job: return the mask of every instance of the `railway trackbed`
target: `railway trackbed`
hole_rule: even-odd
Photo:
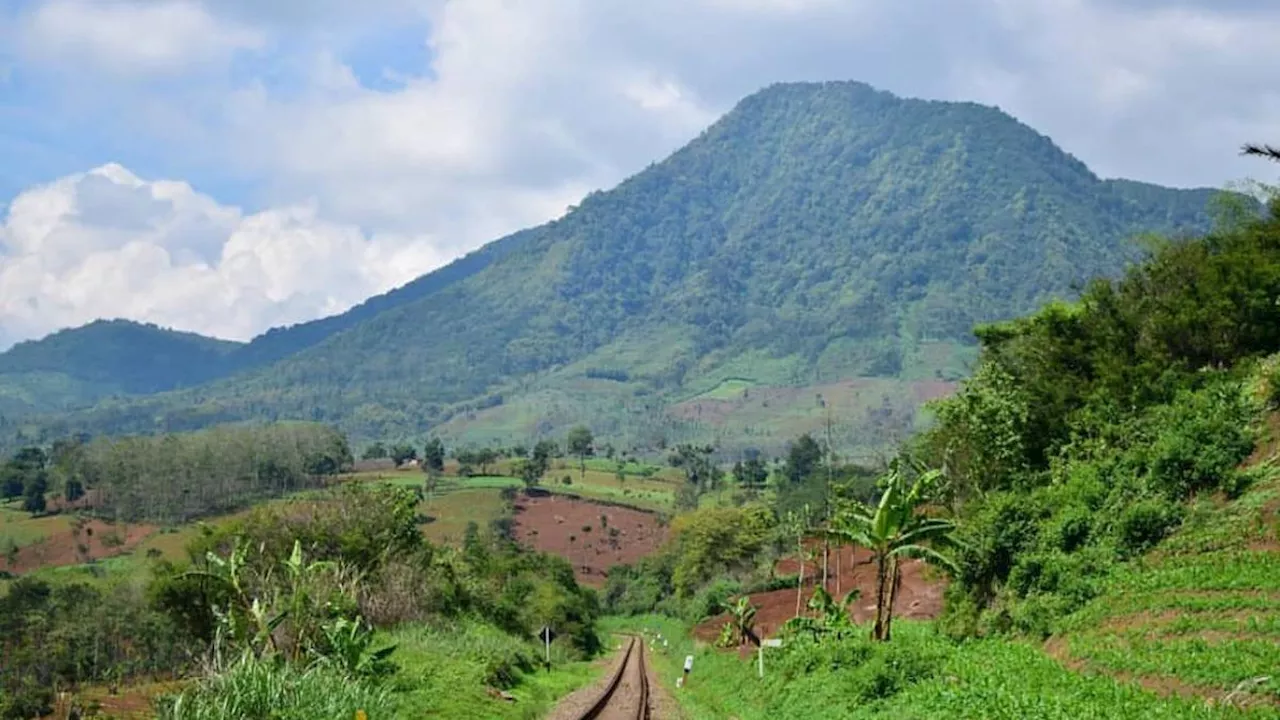
[[[578,720],[650,720],[650,691],[645,655],[645,644],[641,637],[631,636],[622,661],[617,669],[607,682],[596,699],[578,716]]]

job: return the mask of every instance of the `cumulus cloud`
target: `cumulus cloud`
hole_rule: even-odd
[[[0,233],[0,322],[6,343],[104,317],[124,317],[232,339],[247,339],[273,325],[288,324],[342,311],[365,298],[410,280],[420,269],[443,261],[428,238],[366,234],[356,227],[323,221],[312,203],[247,214],[223,205],[180,182],[142,180],[120,165],[108,165],[24,192],[12,202]]]
[[[102,151],[129,166],[134,156],[203,187],[206,176],[241,193],[242,213],[177,183],[129,181],[117,170],[99,170],[23,194],[9,212],[6,269],[38,257],[44,284],[0,289],[1,324],[28,334],[90,318],[102,297],[122,296],[97,310],[240,337],[276,322],[309,317],[360,300],[359,295],[418,274],[506,232],[551,219],[591,189],[607,187],[681,146],[746,94],[775,81],[857,79],[903,95],[996,104],[1050,136],[1101,174],[1186,186],[1217,185],[1268,169],[1235,157],[1242,141],[1280,141],[1280,44],[1280,5],[1234,0],[654,0],[645,3],[586,0],[406,0],[253,2],[249,0],[47,0],[18,14],[32,42],[24,43],[16,80],[42,79],[42,67],[77,70],[56,80],[69,100],[52,108],[69,130],[94,137]],[[406,28],[422,28],[416,53],[371,53]],[[135,267],[155,268],[175,284],[119,276],[125,255]],[[82,293],[101,293],[81,302],[62,282],[84,266]],[[132,27],[170,28],[173,32],[133,42]],[[337,279],[348,286],[331,291],[315,278]],[[290,262],[312,262],[309,273],[289,272]],[[380,57],[394,68],[356,67]],[[48,20],[85,9],[62,25]]]
[[[260,48],[266,40],[260,31],[221,22],[196,0],[158,0],[142,3],[109,3],[91,0],[46,0],[33,8],[19,23],[23,51],[29,55],[77,64],[86,64],[114,72],[178,73],[196,63],[220,60],[239,50]]]

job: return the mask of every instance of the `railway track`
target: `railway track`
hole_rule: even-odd
[[[650,720],[649,682],[645,660],[645,646],[642,637],[631,636],[623,660],[594,702],[579,716],[579,720]]]

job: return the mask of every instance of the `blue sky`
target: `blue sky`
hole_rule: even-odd
[[[125,317],[234,338],[333,312],[406,281],[502,234],[555,217],[593,188],[608,187],[680,146],[746,94],[777,80],[857,79],[903,95],[996,104],[1049,136],[1100,173],[1181,186],[1216,186],[1270,171],[1235,154],[1245,140],[1280,142],[1280,4],[1232,0],[544,0],[12,0],[0,5],[0,206],[0,346],[101,317]]]

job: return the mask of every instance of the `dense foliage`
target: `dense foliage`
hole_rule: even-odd
[[[731,598],[750,592],[797,586],[797,576],[779,576],[775,565],[782,556],[795,553],[797,538],[816,539],[838,508],[867,502],[879,496],[875,472],[863,466],[838,462],[813,438],[803,435],[792,443],[786,460],[774,464],[755,456],[741,463],[728,478],[707,458],[706,448],[682,446],[673,453],[670,462],[685,473],[685,481],[677,492],[677,506],[683,496],[689,509],[671,520],[669,541],[657,554],[610,570],[604,592],[605,607],[614,614],[631,615],[658,612],[694,623],[728,610]]]
[[[517,425],[519,438],[586,421],[599,435],[633,444],[701,438],[705,429],[665,414],[669,402],[747,370],[752,384],[803,385],[857,376],[957,378],[973,322],[1011,317],[1096,275],[1114,274],[1139,251],[1126,240],[1137,232],[1204,228],[1208,193],[1101,180],[1046,139],[993,107],[902,99],[857,83],[776,85],[750,97],[686,147],[608,192],[593,193],[564,218],[501,241],[500,251],[423,278],[413,290],[358,310],[360,322],[334,321],[342,330],[298,352],[263,351],[280,362],[193,390],[138,401],[110,402],[50,427],[53,432],[186,430],[228,420],[290,418],[336,422],[359,439],[413,437],[432,424],[473,436]],[[297,350],[323,323],[284,332],[286,350]],[[569,400],[563,415],[547,411],[551,401]]]
[[[1254,450],[1258,417],[1274,396],[1274,373],[1259,361],[1280,349],[1280,217],[1235,222],[1197,240],[1168,244],[1118,281],[1094,281],[1074,305],[1052,304],[1024,319],[980,329],[983,351],[980,367],[958,395],[937,404],[938,425],[921,439],[922,450],[949,469],[955,505],[963,509],[967,547],[949,606],[951,628],[959,633],[1013,629],[1048,634],[1059,618],[1094,598],[1122,561],[1142,554],[1181,525],[1190,499],[1209,493],[1237,497],[1253,477],[1240,465]]]

